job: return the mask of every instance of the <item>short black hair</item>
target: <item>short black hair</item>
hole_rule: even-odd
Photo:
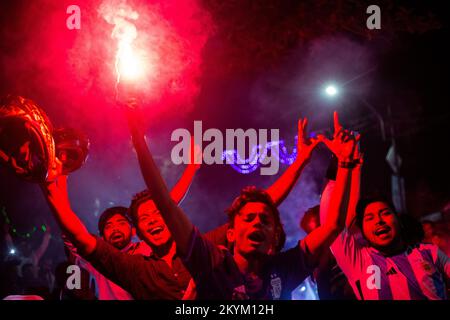
[[[98,223],[98,227],[99,233],[102,237],[103,236],[103,232],[106,224],[110,218],[117,214],[121,215],[122,216],[127,219],[127,220],[131,225],[131,222],[128,216],[128,208],[121,206],[116,206],[107,209],[101,214]]]
[[[144,190],[134,195],[132,199],[128,213],[131,219],[136,226],[137,224],[137,215],[139,207],[141,204],[147,201],[152,200],[152,196],[149,190]]]
[[[264,190],[258,188],[254,186],[247,186],[241,190],[240,195],[235,199],[230,207],[226,210],[227,216],[228,214],[229,227],[234,227],[234,220],[236,216],[239,212],[247,203],[252,202],[258,202],[266,204],[271,210],[273,214],[275,220],[276,244],[275,251],[280,252],[283,247],[285,243],[286,237],[282,223],[281,224],[280,214],[277,207],[268,193]]]

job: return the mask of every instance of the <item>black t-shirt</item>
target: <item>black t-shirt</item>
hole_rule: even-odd
[[[315,278],[317,285],[318,293],[320,300],[356,300],[356,297],[351,286],[350,285],[347,278],[337,264],[336,260],[329,248],[327,248],[321,256],[318,268],[314,272]]]
[[[201,234],[195,227],[191,237],[189,254],[183,259],[186,267],[190,272],[196,284],[197,299],[224,299],[229,300],[250,299],[254,300],[261,299],[267,300],[278,299],[286,300],[291,299],[291,293],[312,271],[314,266],[303,241],[299,241],[298,246],[275,255],[267,257],[260,278],[255,280],[246,279],[237,266],[232,255],[227,249],[218,247]],[[262,281],[262,290],[255,293],[252,289],[254,282]]]
[[[132,255],[121,252],[103,240],[97,237],[97,244],[93,253],[85,257],[96,269],[109,279],[120,286],[127,291],[137,300],[165,299],[172,300],[178,300],[182,298],[190,280],[191,276],[179,257],[175,254],[172,264],[172,269],[163,259],[158,259],[154,254],[147,257],[140,255]]]

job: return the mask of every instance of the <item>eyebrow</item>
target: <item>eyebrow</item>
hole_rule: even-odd
[[[120,218],[115,221],[117,222],[121,222],[125,221],[127,222],[129,221],[125,218]],[[113,223],[110,219],[105,225],[109,225]]]
[[[382,213],[386,211],[393,211],[389,208],[383,208],[379,210],[378,209],[378,213]],[[364,216],[371,215],[375,215],[375,213],[371,212],[367,212],[369,213],[364,213],[363,217]]]

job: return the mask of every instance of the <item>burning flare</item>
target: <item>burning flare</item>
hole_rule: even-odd
[[[130,7],[126,2],[126,0],[109,0],[103,2],[99,8],[99,14],[110,24],[115,25],[111,35],[113,39],[117,40],[117,50],[116,54],[115,67],[117,77],[116,86],[122,79],[127,80],[134,80],[140,77],[144,74],[144,64],[141,58],[137,53],[133,45],[134,40],[137,38],[137,30],[135,25],[133,22],[139,18],[139,14]]]

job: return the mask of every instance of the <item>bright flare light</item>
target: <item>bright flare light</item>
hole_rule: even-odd
[[[133,80],[141,77],[143,74],[144,67],[142,62],[133,50],[131,45],[127,43],[120,43],[116,58],[116,62],[117,82],[119,82],[122,78],[126,80]]]
[[[337,95],[338,93],[338,88],[337,90],[336,86],[332,85],[328,85],[325,89],[325,93],[329,96],[332,97]]]
[[[134,23],[139,18],[139,14],[130,6],[125,1],[117,0],[104,0],[101,4],[98,10],[101,16],[110,24],[114,25],[111,37],[117,41],[117,51],[115,57],[115,68],[117,79],[117,85],[122,79],[127,80],[135,80],[143,75],[145,67],[138,54],[134,45],[138,34],[137,29]]]

